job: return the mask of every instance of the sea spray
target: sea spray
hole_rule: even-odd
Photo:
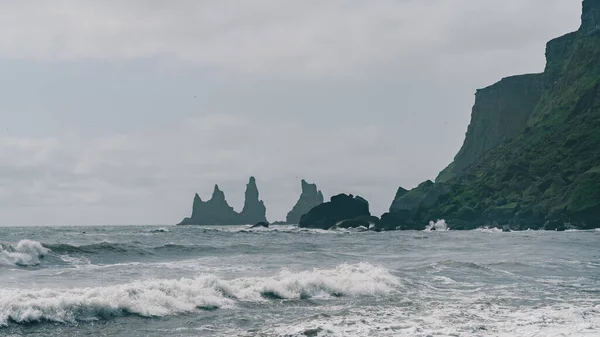
[[[451,229],[449,227],[445,220],[441,219],[443,220],[439,220],[436,222],[430,221],[428,225],[426,227],[425,231],[447,231]]]
[[[7,265],[30,266],[39,265],[41,259],[51,251],[38,242],[30,240],[21,240],[15,245],[4,243],[0,243],[0,265]]]

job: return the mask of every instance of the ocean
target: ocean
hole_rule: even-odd
[[[26,227],[0,228],[0,336],[389,336],[600,336],[600,231],[545,232],[533,231],[504,233],[493,229],[470,231],[375,232],[306,230],[291,226],[256,229],[233,227],[82,226],[78,227]]]

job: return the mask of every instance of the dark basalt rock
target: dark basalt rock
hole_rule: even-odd
[[[340,194],[332,197],[330,201],[317,206],[310,210],[307,214],[303,215],[299,223],[300,227],[307,228],[314,228],[327,230],[346,220],[351,220],[358,219],[352,223],[364,225],[367,221],[361,221],[361,219],[369,219],[371,216],[368,202],[364,199],[358,196],[354,197],[353,195]]]
[[[267,222],[265,215],[266,211],[263,201],[259,200],[259,193],[256,184],[255,178],[251,176],[246,190],[244,207],[241,213],[238,213],[227,203],[224,192],[219,189],[218,185],[215,185],[211,199],[205,202],[201,200],[200,196],[197,193],[194,198],[192,213],[191,218],[186,218],[178,225],[243,225],[261,222]]]
[[[245,196],[245,201],[243,209],[241,213],[240,212],[241,221],[248,224],[255,223],[263,222],[267,222],[266,217],[266,208],[263,201],[259,199],[259,193],[258,189],[256,185],[256,181],[254,177],[250,177],[250,179],[246,189]]]
[[[183,220],[179,225],[237,225],[241,224],[239,215],[226,201],[224,193],[219,189],[218,185],[215,185],[211,199],[206,202],[202,201],[198,194],[195,195],[193,205],[192,216]]]
[[[269,228],[269,223],[265,222],[260,222],[256,224],[251,227],[251,229],[258,228]]]
[[[286,221],[289,224],[298,224],[302,216],[307,213],[313,208],[323,203],[324,201],[322,192],[318,190],[316,185],[307,183],[305,180],[301,180],[301,185],[302,191],[299,199],[291,211],[287,214]]]

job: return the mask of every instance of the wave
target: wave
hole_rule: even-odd
[[[34,266],[40,264],[40,260],[50,252],[50,251],[39,242],[30,240],[21,240],[15,245],[7,243],[0,243],[0,264],[23,266]]]
[[[136,315],[144,317],[158,317],[188,313],[204,309],[232,308],[239,302],[267,303],[271,300],[303,300],[311,298],[322,298],[370,296],[386,295],[397,290],[401,284],[399,279],[384,268],[365,263],[343,264],[334,269],[297,272],[285,270],[274,276],[268,277],[251,277],[226,280],[213,275],[202,275],[192,279],[139,281],[126,284],[92,288],[27,290],[15,289],[0,289],[0,326],[6,326],[10,323],[22,324],[40,322],[75,323],[81,321],[89,321],[129,315]]]
[[[503,231],[502,229],[495,227],[491,227],[491,228],[488,226],[484,226],[486,227],[481,227],[474,230],[477,231],[487,233],[502,233]]]
[[[150,255],[179,252],[179,253],[215,251],[219,249],[217,247],[206,245],[180,245],[171,243],[153,247],[144,247],[134,244],[103,242],[86,245],[81,245],[81,246],[66,244],[45,244],[44,246],[51,250],[52,253],[59,254],[90,254],[94,255],[109,254],[127,255],[131,254],[140,255]]]

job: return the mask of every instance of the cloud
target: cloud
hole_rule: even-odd
[[[409,140],[397,135],[385,125],[341,126],[336,129],[307,129],[284,123],[260,124],[240,116],[224,115],[208,115],[201,118],[189,119],[172,128],[151,128],[134,133],[99,137],[87,141],[76,136],[50,139],[0,138],[1,152],[19,160],[3,160],[2,188],[0,192],[0,219],[6,224],[31,224],[43,218],[43,223],[59,224],[68,223],[174,223],[188,214],[193,193],[197,192],[209,199],[213,184],[218,183],[225,191],[232,207],[241,208],[245,184],[250,174],[257,177],[261,195],[267,205],[269,219],[282,220],[299,196],[299,179],[304,178],[317,183],[328,195],[344,192],[361,194],[371,199],[375,212],[381,213],[388,207],[397,184],[414,185],[421,179],[423,171],[410,163],[419,161],[420,166],[435,161],[435,153],[429,160],[411,146]],[[431,163],[430,175],[434,175],[437,168]]]
[[[572,0],[507,0],[500,3],[490,0],[390,0],[368,1],[344,0],[310,1],[284,0],[224,1],[156,1],[136,0],[126,1],[60,0],[50,1],[5,1],[0,16],[4,28],[0,33],[0,53],[6,57],[45,60],[110,59],[131,59],[158,58],[175,67],[194,66],[232,74],[246,74],[306,76],[351,75],[389,71],[390,67],[406,70],[413,69],[414,64],[437,64],[444,58],[478,52],[519,50],[563,32],[567,21],[556,21],[555,17],[569,17],[575,30],[580,6],[573,6]]]

